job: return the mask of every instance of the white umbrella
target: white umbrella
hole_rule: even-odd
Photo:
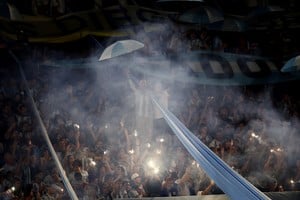
[[[100,55],[99,61],[103,61],[104,60],[109,59],[126,54],[127,54],[142,48],[144,47],[144,44],[138,41],[129,39],[130,40],[121,40],[114,43],[110,45],[103,51],[101,57]]]
[[[281,72],[292,72],[299,71],[300,69],[300,55],[295,57],[294,57],[288,60],[284,65],[281,70]]]

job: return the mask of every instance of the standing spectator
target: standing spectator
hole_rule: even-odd
[[[213,138],[209,135],[208,128],[206,126],[202,126],[204,127],[201,127],[199,132],[197,136],[202,142],[208,146],[210,143],[212,139]]]
[[[136,191],[137,195],[136,197],[141,198],[146,196],[146,192],[145,192],[141,177],[137,173],[133,173],[131,177],[131,182],[132,180],[131,185],[132,189]]]
[[[189,33],[189,41],[190,45],[189,46],[189,50],[193,51],[198,50],[202,49],[201,48],[201,41],[199,35],[199,33],[195,30],[190,30]]]
[[[60,185],[62,180],[61,179],[57,169],[55,168],[52,169],[47,171],[46,172],[50,173],[46,175],[43,180],[42,179],[43,184],[50,185],[55,184]]]
[[[135,113],[135,125],[137,132],[138,135],[142,138],[145,143],[148,143],[152,137],[153,125],[153,107],[150,95],[150,88],[149,81],[142,74],[139,80],[135,80],[135,78],[131,76],[128,71],[127,75],[130,87],[132,89],[134,97]],[[139,152],[139,149],[136,150]]]
[[[161,196],[161,185],[162,181],[159,174],[153,174],[152,176],[151,174],[149,178],[148,176],[144,182],[144,188],[146,193],[146,197],[156,197]]]
[[[178,185],[174,182],[176,181],[174,176],[167,176],[163,182],[162,183],[160,196],[164,197],[173,196],[178,196]]]
[[[175,29],[171,34],[171,38],[168,42],[167,47],[167,54],[171,54],[179,52],[187,52],[189,50],[186,34],[185,32],[180,32],[180,30]]]
[[[212,43],[211,48],[212,46],[212,51],[220,52],[224,52],[224,50],[226,47],[226,43],[224,42],[223,41],[221,37],[217,35],[215,35],[212,39]]]
[[[73,170],[68,176],[70,182],[77,194],[79,198],[79,199],[83,199],[86,194],[86,187],[88,184],[88,175],[87,171],[83,170],[82,167],[82,162],[79,160],[75,160],[73,164]]]

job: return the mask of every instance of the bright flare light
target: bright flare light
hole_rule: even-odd
[[[149,143],[147,143],[147,147],[150,148],[151,146],[151,144]]]
[[[154,168],[153,171],[154,174],[158,174],[159,172],[159,168]]]
[[[138,135],[137,130],[134,130],[134,136],[137,137]]]
[[[74,124],[74,127],[78,129],[80,129],[80,126],[78,124]]]
[[[149,168],[152,173],[153,171],[153,174],[158,174],[160,170],[158,169],[160,168],[155,165],[157,164],[155,160],[151,159],[149,159],[147,163],[147,165]]]
[[[94,167],[96,166],[96,162],[93,160],[91,160],[90,163],[91,166]]]
[[[160,142],[163,143],[164,142],[164,138],[160,138]]]
[[[192,166],[197,166],[195,167],[199,168],[199,163],[197,163],[194,159],[192,162]]]
[[[251,134],[251,136],[255,138],[259,138],[258,134],[257,136],[253,131]]]
[[[252,132],[251,135],[251,137],[257,139],[260,144],[266,143],[262,140],[261,136],[258,135],[254,132]],[[251,141],[251,138],[250,139]]]
[[[155,166],[154,162],[151,158],[147,163],[147,164],[150,168],[154,168]]]
[[[270,149],[270,152],[273,153],[278,152],[282,152],[284,150],[281,148],[278,148],[274,149]]]
[[[129,149],[129,154],[134,154],[134,150],[132,148],[130,151]]]

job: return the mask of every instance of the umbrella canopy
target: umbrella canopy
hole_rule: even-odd
[[[284,11],[284,9],[278,6],[266,6],[262,7],[257,7],[252,10],[248,15],[248,18],[251,19],[251,18],[255,18],[267,15],[273,14],[280,13]]]
[[[144,47],[144,44],[138,41],[134,40],[120,40],[110,45],[103,51],[101,57],[100,55],[99,61],[100,61],[113,58],[119,56],[133,52]]]
[[[208,6],[203,6],[195,8],[194,8],[179,14],[178,19],[178,21],[187,23],[191,23],[196,24],[205,25],[216,22],[224,20],[223,13],[216,9]]]
[[[229,32],[244,32],[246,29],[246,23],[243,21],[239,19],[233,18],[226,18],[222,21],[220,21],[213,23],[210,24],[206,27],[210,30],[222,31]]]
[[[299,71],[300,69],[300,55],[295,57],[294,57],[287,61],[283,67],[281,68],[281,72],[290,72]]]

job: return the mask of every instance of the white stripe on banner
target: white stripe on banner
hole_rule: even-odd
[[[248,67],[251,72],[260,72],[261,70],[259,66],[258,66],[256,62],[252,61],[248,61],[247,64]]]
[[[218,187],[228,195],[230,199],[237,200],[243,199],[244,200],[270,200],[270,198],[260,191],[244,178],[236,172],[221,159],[186,128],[171,112],[164,108],[158,103],[154,97],[151,98],[155,106],[157,106],[162,113],[165,119],[170,127],[184,146],[193,157],[205,171],[209,176],[210,178],[214,180]]]
[[[229,61],[230,65],[232,68],[234,74],[241,74],[242,73],[239,66],[236,61],[230,61],[230,63]]]
[[[215,74],[223,74],[225,73],[222,66],[221,67],[221,63],[219,61],[211,60],[213,61],[209,61],[213,71]]]

